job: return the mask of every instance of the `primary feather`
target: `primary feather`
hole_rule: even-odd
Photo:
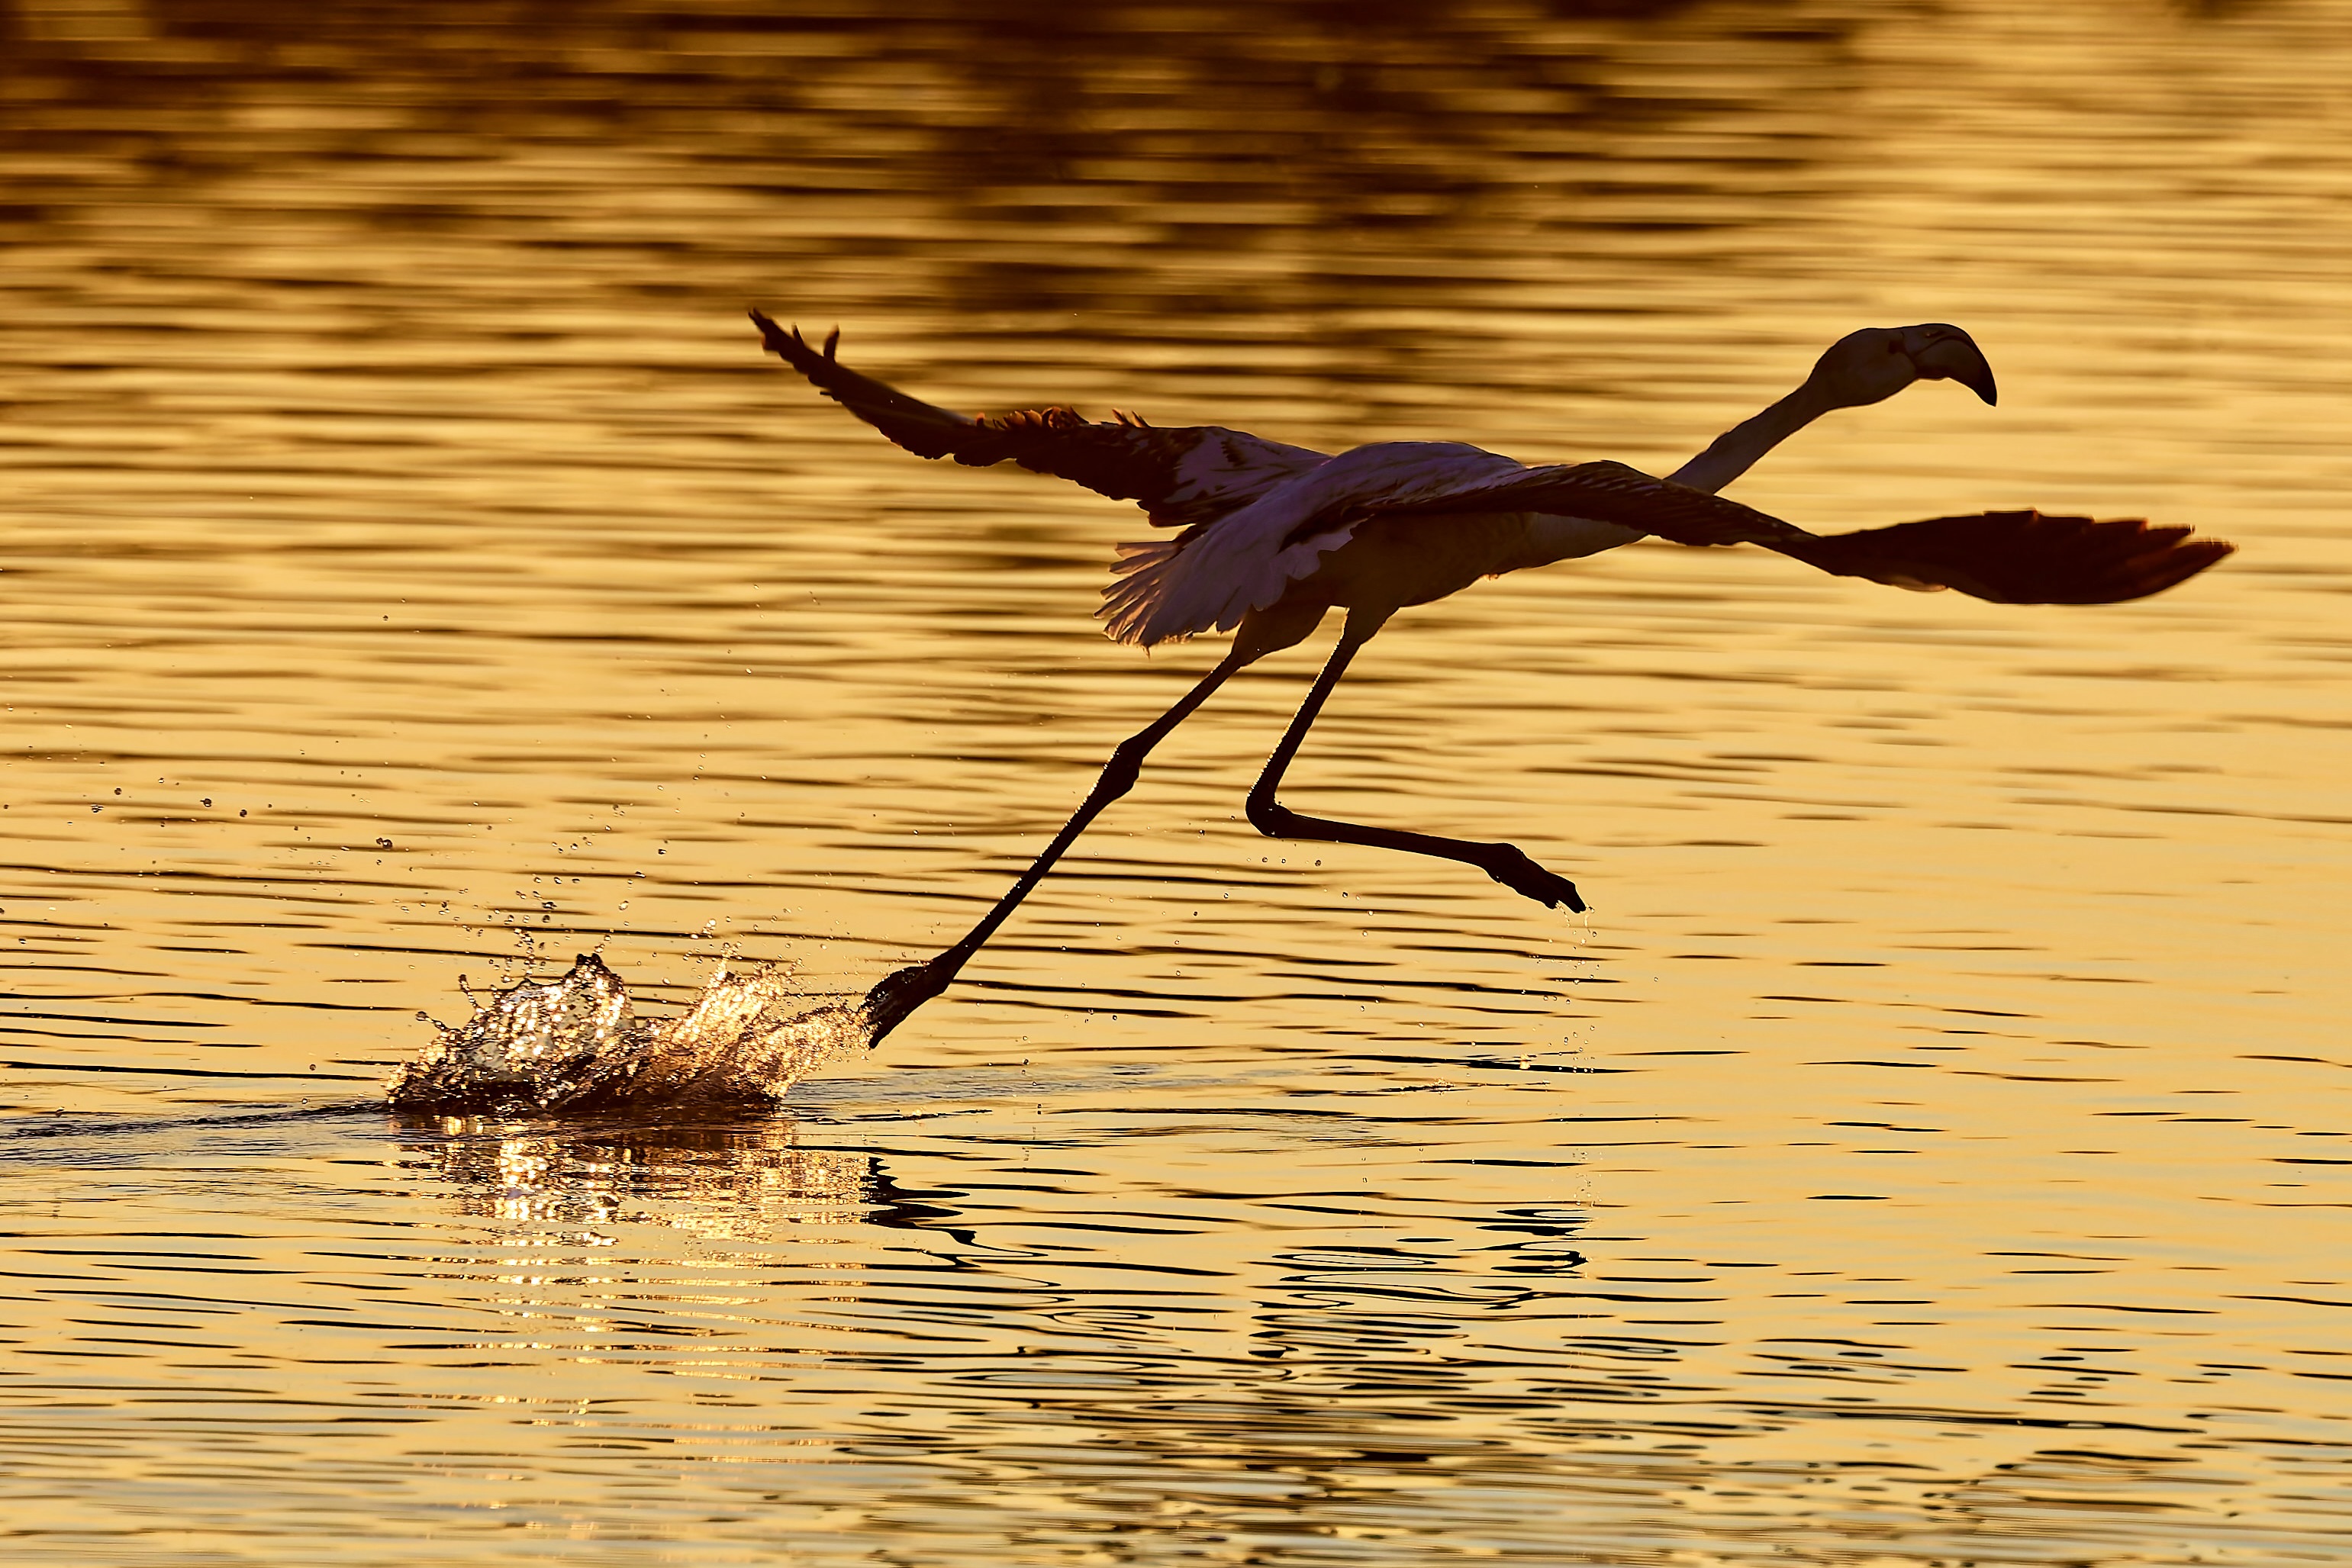
[[[1035,472],[1069,479],[1112,499],[1134,499],[1158,527],[1185,527],[1223,515],[1282,482],[1326,461],[1328,455],[1215,426],[1161,428],[1128,414],[1095,423],[1064,406],[976,417],[961,415],[918,400],[844,366],[835,358],[838,332],[828,336],[821,351],[756,309],[751,313],[768,348],[824,392],[899,445],[925,458],[949,457],[964,465],[984,466],[1010,461]]]

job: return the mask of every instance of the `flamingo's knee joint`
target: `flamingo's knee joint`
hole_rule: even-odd
[[[1096,790],[1097,797],[1107,800],[1122,796],[1130,790],[1139,779],[1145,750],[1129,740],[1115,749],[1100,775]]]
[[[1245,800],[1245,816],[1252,825],[1265,836],[1278,838],[1286,836],[1293,814],[1274,799],[1270,791],[1261,793],[1254,790]]]

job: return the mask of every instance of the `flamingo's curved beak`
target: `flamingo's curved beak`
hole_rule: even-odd
[[[1904,329],[1905,350],[1923,379],[1951,379],[1970,389],[1989,406],[1998,402],[1997,382],[1988,361],[1974,340],[1959,328],[1937,322]]]

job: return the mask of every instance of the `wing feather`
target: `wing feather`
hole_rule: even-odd
[[[2000,603],[2095,604],[2127,601],[2153,595],[2185,581],[2232,553],[2235,547],[2220,539],[2194,537],[2186,526],[2154,527],[2139,519],[2097,519],[2023,510],[1948,517],[1822,538],[1804,549],[1785,551],[1831,572],[1883,580],[1911,579]]]
[[[1463,444],[1402,442],[1361,445],[1269,489],[1245,506],[1169,539],[1121,545],[1117,580],[1105,590],[1099,614],[1114,640],[1148,645],[1211,630],[1231,630],[1248,611],[1274,606],[1293,582],[1313,575],[1324,555],[1348,543],[1360,522],[1391,510],[1470,511],[1447,498],[1526,470],[1511,459]]]
[[[839,333],[829,334],[820,350],[756,309],[751,312],[767,348],[822,391],[905,449],[927,458],[949,457],[964,465],[985,466],[1009,461],[1033,471],[1070,480],[1113,499],[1135,499],[1156,526],[1187,527],[1219,517],[1327,460],[1327,455],[1216,426],[1158,428],[1129,413],[1096,423],[1061,405],[973,418],[931,405],[842,365],[835,355]]]

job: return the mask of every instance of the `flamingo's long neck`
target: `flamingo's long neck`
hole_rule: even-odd
[[[1675,482],[1714,494],[1736,479],[1777,445],[1838,405],[1810,379],[1805,384],[1717,438],[1705,451],[1669,476]]]

